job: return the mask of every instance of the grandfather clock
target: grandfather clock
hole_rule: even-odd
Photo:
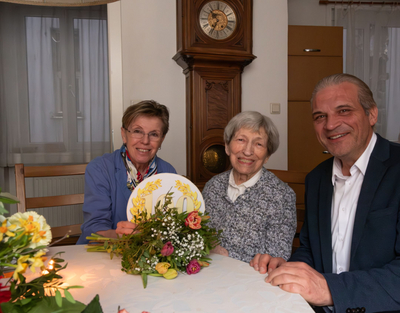
[[[255,57],[252,53],[252,0],[225,0],[221,1],[199,0],[177,0],[177,52],[173,59],[183,68],[183,72],[186,78],[186,120],[187,142],[187,175],[201,190],[211,177],[228,169],[230,165],[225,152],[223,133],[225,127],[230,119],[241,111],[241,74],[245,66],[252,62]]]

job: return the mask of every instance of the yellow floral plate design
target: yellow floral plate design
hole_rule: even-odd
[[[159,201],[163,202],[165,195],[169,192],[173,192],[172,201],[172,206],[177,207],[179,212],[185,211],[190,212],[194,210],[204,212],[205,207],[202,195],[198,188],[188,179],[180,175],[168,173],[163,173],[161,174],[154,175],[142,181],[133,191],[128,201],[127,208],[127,218],[129,221],[133,221],[133,217],[143,211],[147,211],[149,215],[154,213],[154,208],[157,202]]]

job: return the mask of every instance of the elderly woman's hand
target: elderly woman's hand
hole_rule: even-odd
[[[121,235],[125,234],[128,235],[132,234],[134,229],[135,229],[137,225],[131,222],[127,221],[121,221],[117,223],[117,227],[116,232],[117,234]]]
[[[209,252],[213,253],[220,254],[224,256],[229,256],[229,251],[224,248],[221,246],[219,245],[217,246]]]
[[[286,260],[280,257],[273,257],[268,254],[260,254],[258,253],[250,262],[250,266],[251,266],[257,271],[258,271],[262,274],[269,273],[271,272],[282,265],[282,264],[286,263]]]

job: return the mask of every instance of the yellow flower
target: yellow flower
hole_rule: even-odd
[[[40,215],[33,211],[28,212],[20,213],[19,212],[10,217],[9,222],[24,230],[21,235],[27,234],[32,236],[28,248],[36,248],[37,246],[48,245],[52,238],[50,227],[47,223],[44,217]]]
[[[45,255],[45,252],[41,251],[38,251],[33,257],[28,259],[28,261],[30,261],[32,263],[30,268],[32,272],[35,272],[36,268],[37,267],[41,268],[40,267],[44,266],[44,262],[46,259],[47,258],[42,256]]]
[[[4,236],[4,234],[9,237],[14,237],[15,235],[15,233],[11,232],[17,228],[17,226],[13,224],[10,224],[8,227],[7,224],[7,219],[6,219],[2,216],[1,216],[3,220],[0,227],[0,241],[2,241]]]
[[[163,273],[163,277],[169,280],[172,279],[176,278],[178,274],[176,270],[174,269],[168,269],[168,270],[164,275]]]
[[[17,262],[17,267],[15,270],[14,275],[13,273],[13,277],[16,281],[18,278],[18,273],[24,273],[27,267],[28,267],[28,263],[26,263],[28,260],[30,255],[20,256]]]
[[[156,269],[158,273],[163,275],[166,274],[170,266],[170,264],[166,262],[161,262],[157,263],[157,264],[155,268]]]

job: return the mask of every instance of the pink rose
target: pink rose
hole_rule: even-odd
[[[200,229],[201,227],[201,217],[199,216],[197,211],[192,211],[185,220],[185,226],[189,226],[189,228],[194,229]]]
[[[174,251],[174,247],[172,245],[170,241],[166,243],[165,243],[162,249],[161,250],[161,255],[163,256],[167,256],[171,255]]]
[[[189,274],[189,275],[198,273],[200,271],[201,267],[200,265],[196,259],[194,259],[190,261],[186,268],[187,274]]]

